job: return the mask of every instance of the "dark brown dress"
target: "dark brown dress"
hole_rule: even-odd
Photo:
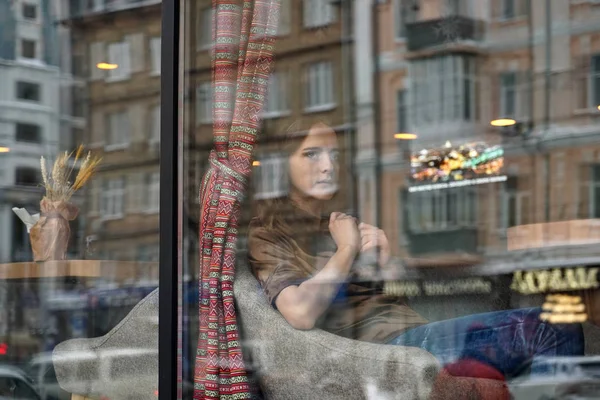
[[[249,259],[253,273],[259,281],[269,300],[274,308],[276,298],[283,289],[291,285],[299,285],[322,269],[337,249],[328,229],[328,219],[319,219],[293,206],[286,209],[285,217],[268,227],[260,218],[255,218],[250,222],[249,237]],[[317,322],[316,327],[344,337],[377,343],[385,343],[406,330],[428,322],[404,303],[403,299],[386,297],[380,294],[376,294],[369,288],[356,283],[347,282],[342,285],[338,294],[328,309]]]

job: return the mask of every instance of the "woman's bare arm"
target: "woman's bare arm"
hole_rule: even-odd
[[[289,286],[281,291],[275,302],[277,308],[290,325],[297,329],[312,329],[318,319],[327,309],[336,295],[340,286],[346,279],[358,251],[356,247],[346,246],[337,250],[321,271],[298,286]]]
[[[337,250],[324,267],[316,275],[297,286],[288,286],[280,292],[275,301],[277,308],[287,321],[294,327],[298,329],[312,329],[318,319],[327,309],[338,292],[340,285],[346,281],[352,265],[360,249],[361,241],[355,218],[342,213],[331,213],[329,228],[332,236],[337,245]]]

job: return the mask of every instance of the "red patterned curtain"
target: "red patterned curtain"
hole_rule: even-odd
[[[260,124],[260,117],[266,96],[268,79],[273,66],[273,53],[279,15],[279,0],[213,0],[213,45],[212,60],[214,104],[213,117],[214,148],[210,156],[210,167],[204,178],[200,194],[200,286],[199,309],[200,325],[196,362],[194,399],[244,399],[252,397],[251,387],[245,370],[233,294],[233,282],[235,274],[235,256],[240,205],[251,169],[252,155]]]

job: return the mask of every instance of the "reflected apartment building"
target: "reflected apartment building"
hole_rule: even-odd
[[[364,21],[355,35],[375,33],[375,40],[357,40],[356,54],[368,53],[378,43],[376,67],[379,71],[379,89],[375,91],[357,81],[359,149],[356,160],[360,209],[366,219],[376,220],[373,205],[381,195],[381,222],[398,254],[411,257],[432,256],[457,252],[484,255],[488,263],[533,265],[531,260],[544,261],[530,251],[553,244],[551,258],[573,264],[583,257],[598,257],[597,251],[591,246],[565,246],[578,244],[575,233],[566,232],[572,221],[599,218],[600,140],[600,30],[597,21],[600,16],[600,5],[592,2],[530,0],[450,1],[435,0],[409,1],[391,0],[377,6],[377,28]],[[504,149],[504,182],[409,193],[410,155],[426,149],[481,141]],[[545,231],[545,242],[532,237],[533,233],[515,227],[563,221],[561,237],[550,237],[546,224],[535,231]],[[517,124],[501,128],[491,126],[490,122],[501,118],[512,118]],[[375,176],[378,166],[381,170],[381,193],[376,193]],[[367,2],[358,2],[355,16],[369,11]],[[357,58],[357,71],[368,69],[371,62]],[[380,165],[375,158],[378,140],[381,144]],[[379,110],[367,106],[378,95]],[[578,224],[578,229],[593,229],[593,223]],[[522,242],[520,248],[508,247],[510,240]],[[402,140],[408,137],[397,133],[416,134],[415,140]],[[380,125],[373,123],[379,117]]]
[[[51,0],[22,1],[0,0],[0,83],[0,171],[0,221],[4,221],[0,229],[0,262],[21,261],[30,261],[32,257],[27,231],[24,225],[12,211],[13,207],[25,207],[31,214],[39,212],[39,202],[42,195],[40,165],[40,156],[55,157],[61,149],[71,146],[72,135],[81,127],[82,119],[74,116],[69,99],[72,88],[72,78],[69,61],[60,57],[61,50],[69,47],[69,31],[56,25],[59,5]]]
[[[85,133],[80,140],[84,145],[103,158],[101,168],[86,190],[83,220],[82,256],[86,258],[119,260],[158,261],[159,159],[161,3],[157,1],[76,1],[63,1],[66,13],[62,23],[71,29],[74,38],[72,49],[73,64],[80,72],[86,88],[73,100],[85,108],[88,117]]]

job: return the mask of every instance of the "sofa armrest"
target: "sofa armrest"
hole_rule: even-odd
[[[243,271],[236,279],[234,290],[242,332],[244,353],[247,358],[247,365],[255,374],[266,397],[274,399],[285,398],[313,398],[341,399],[358,398],[427,398],[440,369],[438,361],[429,353],[419,348],[374,344],[345,338],[317,329],[302,331],[291,327],[280,314],[269,305],[257,281]]]

